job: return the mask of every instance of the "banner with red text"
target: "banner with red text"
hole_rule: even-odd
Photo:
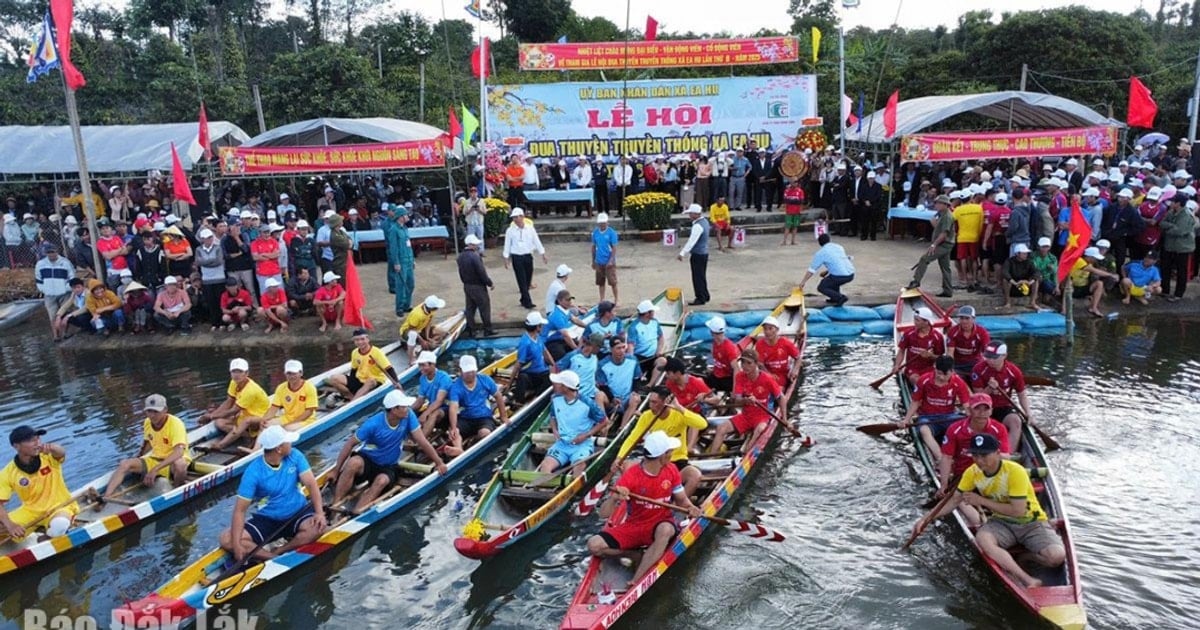
[[[436,168],[444,166],[444,155],[441,143],[436,139],[390,143],[352,144],[325,146],[265,147],[223,147],[220,151],[220,165],[223,176],[365,170],[390,170]]]
[[[521,143],[534,157],[633,154],[642,155],[729,151],[755,140],[760,148],[791,144],[801,127],[821,124],[817,114],[816,78],[812,75],[629,81],[626,86],[619,82],[574,82],[488,86],[488,139],[514,149]]]
[[[901,162],[944,161],[953,161],[969,159],[1015,158],[1043,156],[1084,155],[1096,154],[1110,156],[1116,152],[1118,140],[1118,127],[1097,126],[1093,127],[1032,131],[984,133],[945,133],[913,134],[902,137],[900,144]]]
[[[519,69],[527,70],[608,70],[628,67],[632,69],[709,66],[752,65],[795,62],[799,60],[799,45],[797,37],[778,37],[706,40],[668,40],[617,42],[520,44],[519,49]]]

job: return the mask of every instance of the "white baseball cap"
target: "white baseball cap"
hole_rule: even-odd
[[[915,313],[915,317],[926,320],[928,322],[933,322],[936,318],[933,312],[930,308],[926,307],[919,307]]]
[[[324,219],[328,219],[333,217],[336,216],[336,212],[334,210],[330,209],[331,210],[328,210],[322,215]]]
[[[1052,240],[1048,237],[1040,237],[1037,242],[1038,248],[1045,247],[1052,247]]]
[[[300,219],[297,223],[297,229],[310,229],[310,225],[305,219]]]
[[[1146,198],[1155,201],[1161,198],[1163,191],[1161,187],[1155,186],[1149,189],[1146,193]]]
[[[996,203],[1003,204],[1008,201],[1008,195],[1003,192],[998,192],[995,198]]]
[[[286,200],[290,198],[287,192],[279,194],[279,198],[282,200]]]
[[[417,358],[417,364],[432,363],[436,364],[438,358],[437,354],[432,351],[425,350],[420,353]]]
[[[173,214],[168,214],[165,218],[166,224],[170,225],[179,222],[180,218]]]
[[[609,218],[608,214],[604,212],[597,213],[596,222],[598,224],[603,224],[609,222]]]
[[[167,275],[163,281],[164,285],[174,285],[178,283],[178,279],[172,275]]]
[[[569,389],[577,391],[580,387],[580,377],[572,369],[550,374],[550,381],[556,384],[560,384]]]
[[[293,360],[285,361],[284,369],[285,373],[303,373],[303,364],[298,360]]]
[[[726,323],[723,317],[718,315],[711,318],[705,323],[706,327],[713,333],[723,333],[726,328]]]
[[[573,272],[572,268],[565,264],[559,264],[556,269],[556,276],[561,278],[568,276]]]
[[[679,439],[668,436],[664,431],[658,430],[647,435],[643,442],[643,447],[649,457],[654,458],[659,457],[668,452],[680,447],[682,443]]]
[[[1127,188],[1122,188],[1118,193],[1118,197],[1130,199],[1134,198],[1134,194],[1131,189]]]
[[[510,213],[510,217],[515,217],[524,216],[525,214],[522,208],[518,207],[513,207]]]
[[[164,411],[167,407],[167,402],[164,396],[160,394],[152,394],[145,399],[143,406],[144,410],[159,412]]]
[[[1085,189],[1080,193],[1084,197],[1097,197],[1101,194],[1098,188],[1090,187]]]
[[[326,271],[323,276],[323,283],[329,283],[340,279],[340,276],[332,271]]]
[[[348,214],[351,215],[357,215],[359,214],[356,208],[352,208],[348,210]]]
[[[153,226],[153,231],[159,232],[163,231],[167,228],[166,224],[160,221],[161,222],[155,222]]]
[[[206,228],[198,232],[198,237],[202,239],[213,237],[214,233],[210,230]]]
[[[272,425],[264,430],[259,436],[258,441],[261,447],[265,450],[271,450],[277,448],[286,443],[292,443],[299,439],[299,432],[287,431],[282,425]]]
[[[768,316],[763,319],[761,324],[763,327],[768,326],[773,326],[780,329],[780,323],[778,319],[773,316]]]
[[[1071,158],[1066,161],[1066,165],[1068,165],[1073,166],[1078,165],[1078,160],[1074,158]]]
[[[478,237],[473,234],[470,234],[465,237],[464,242],[467,246],[474,245],[478,245],[482,243],[482,242]]]
[[[440,309],[446,306],[446,302],[435,295],[429,295],[424,301],[424,305],[428,308],[432,310]]]
[[[1097,247],[1089,247],[1085,249],[1083,254],[1085,257],[1098,258],[1102,257]]]
[[[687,214],[702,214],[703,211],[700,205],[696,204],[692,204],[684,211],[686,215]]]
[[[386,395],[383,402],[385,409],[392,409],[398,407],[411,407],[416,399],[407,395],[401,391],[393,390]]]
[[[1190,178],[1190,174],[1186,170],[1180,169],[1173,173],[1172,179],[1184,179],[1186,180]]]
[[[1111,248],[1111,244],[1109,240],[1105,239],[1101,239],[1096,242],[1096,248]]]
[[[229,371],[242,371],[249,372],[249,364],[245,359],[241,358],[236,358],[231,360],[229,366]]]
[[[267,210],[266,215],[269,220],[274,219],[278,216],[275,210]]]
[[[657,307],[649,300],[643,300],[637,304],[637,312],[640,314],[656,311]]]
[[[278,287],[282,285],[279,280],[275,277],[271,277],[266,280],[265,285],[268,288]]]
[[[465,373],[478,371],[478,366],[475,357],[470,355],[465,355],[461,357],[460,356],[459,365],[461,372]]]
[[[532,326],[543,325],[549,322],[542,315],[540,312],[532,311],[527,316],[524,321],[526,326]]]
[[[1026,244],[1022,243],[1017,243],[1013,248],[1013,253],[1030,253],[1030,248]]]

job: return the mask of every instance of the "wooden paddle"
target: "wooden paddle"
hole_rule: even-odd
[[[894,369],[884,376],[870,383],[869,385],[872,389],[879,390],[882,384],[888,380],[894,377],[901,372],[906,365],[907,361],[907,357],[898,368]]]
[[[1000,394],[1007,402],[1010,407],[1019,415],[1023,422],[1031,427],[1046,446],[1046,451],[1062,450],[1062,446],[1052,437],[1036,424],[1032,422],[1024,412],[1005,391],[1000,390]]]
[[[1049,377],[1033,375],[1025,375],[1024,378],[1027,385],[1036,386],[1050,386],[1052,387],[1057,385],[1057,381],[1054,379]]]
[[[907,549],[925,530],[933,521],[935,517],[955,495],[957,491],[956,488],[961,475],[955,475],[947,485],[947,493],[919,522],[913,533],[902,546],[901,550]]]
[[[625,455],[614,462],[613,467],[583,498],[576,506],[574,511],[576,516],[581,517],[588,516],[598,504],[614,474],[613,469],[620,470],[621,465],[633,451],[632,447]],[[634,447],[645,437],[660,418],[656,415],[647,425],[632,443]],[[673,394],[667,397],[664,403],[668,405],[675,399]]]
[[[39,514],[35,520],[30,521],[31,525],[26,530],[26,537],[33,531],[35,525],[41,521],[53,515],[58,511],[66,507],[77,500],[73,496],[63,502],[48,509]],[[0,533],[0,544],[12,538],[6,531],[4,533]]]
[[[880,423],[859,426],[855,429],[868,435],[877,436],[907,428],[901,423]],[[961,419],[965,416],[957,415],[921,423],[914,424],[913,426],[917,426],[921,424],[928,425],[934,425]]]
[[[752,399],[753,403],[760,408],[773,420],[778,423],[788,431],[792,437],[800,438],[806,441],[810,446],[812,441],[810,437],[796,429],[789,423],[785,422],[777,415],[759,401]]]
[[[757,539],[761,539],[771,542],[782,542],[787,539],[783,534],[775,530],[761,525],[733,519],[727,519],[715,516],[700,516],[703,518],[735,531]],[[674,504],[660,501],[632,493],[629,493],[630,498],[682,513],[688,514],[689,510]]]

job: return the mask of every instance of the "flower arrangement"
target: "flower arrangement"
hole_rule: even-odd
[[[471,540],[476,541],[486,540],[487,537],[484,522],[477,518],[474,518],[466,524],[463,529],[463,536]]]
[[[488,197],[484,199],[487,210],[484,219],[484,230],[485,238],[496,238],[505,231],[510,221],[509,214],[511,210],[511,206],[504,200],[493,197]]]
[[[669,226],[672,214],[678,205],[676,198],[672,195],[658,192],[644,192],[625,197],[623,207],[628,216],[638,230],[644,231],[665,229]]]
[[[802,131],[798,134],[795,140],[795,147],[799,150],[810,149],[815,153],[822,152],[827,145],[827,138],[824,132],[819,128],[813,127]]]

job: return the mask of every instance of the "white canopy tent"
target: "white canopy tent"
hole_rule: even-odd
[[[352,143],[396,142],[433,139],[443,134],[442,130],[422,123],[391,118],[378,117],[374,118],[318,118],[289,124],[275,128],[252,138],[244,144],[250,147],[295,146],[325,146]]]
[[[170,144],[175,143],[183,168],[190,171],[203,156],[203,149],[198,142],[199,127],[196,122],[182,123],[135,125],[85,126],[81,128],[89,171],[93,174],[130,173],[155,169],[169,172],[171,166]],[[78,169],[71,131],[69,126],[0,126],[0,175],[21,174],[76,174]],[[222,121],[209,121],[210,140],[214,155],[219,147],[239,145],[250,139],[248,135],[234,123]]]
[[[1109,126],[1126,127],[1122,122],[1100,114],[1088,107],[1071,100],[1048,94],[1017,91],[996,92],[962,95],[929,96],[900,101],[897,106],[896,133],[890,138],[886,137],[883,121],[884,109],[876,111],[862,121],[860,132],[856,127],[845,131],[846,142],[862,145],[881,145],[898,141],[902,136],[926,130],[958,115],[970,113],[1003,122],[1006,126],[1011,119],[1013,129],[1049,129],[1094,126]]]

